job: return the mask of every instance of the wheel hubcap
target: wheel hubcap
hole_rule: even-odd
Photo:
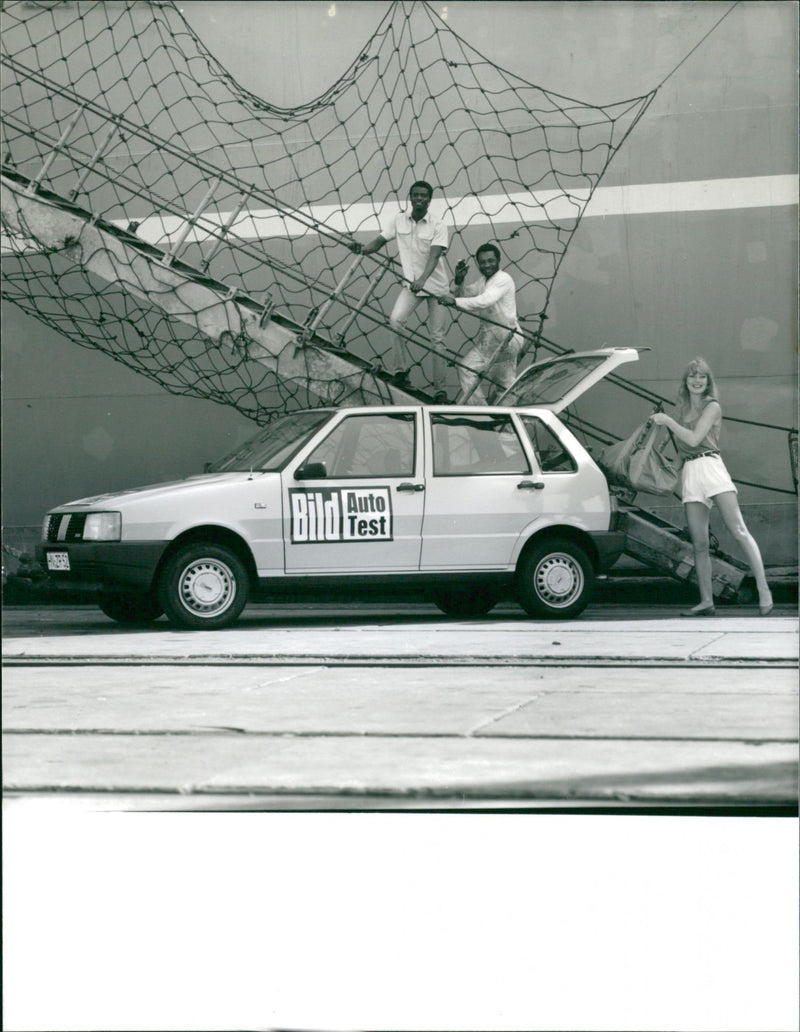
[[[198,616],[209,617],[217,616],[228,608],[234,600],[236,587],[235,578],[230,568],[219,560],[205,559],[194,562],[185,569],[180,577],[179,590],[180,598],[186,609]]]
[[[582,569],[570,555],[558,553],[549,555],[538,564],[534,575],[535,587],[538,596],[549,606],[560,608],[570,605],[581,593],[584,581]]]

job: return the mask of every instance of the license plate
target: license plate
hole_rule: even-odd
[[[70,571],[69,553],[65,552],[47,552],[47,566],[49,570],[58,571]]]

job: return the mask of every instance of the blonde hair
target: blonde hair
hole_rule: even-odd
[[[689,362],[683,374],[677,396],[677,404],[681,415],[685,415],[691,407],[691,400],[687,385],[688,377],[695,373],[705,374],[707,378],[706,388],[703,396],[704,406],[713,401],[718,401],[718,397],[716,385],[711,369],[706,360],[701,356],[697,356]]]

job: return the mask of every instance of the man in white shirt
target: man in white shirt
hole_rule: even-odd
[[[394,382],[398,387],[409,388],[411,362],[403,332],[406,322],[421,301],[427,304],[427,324],[429,339],[433,349],[433,390],[438,401],[445,400],[446,373],[444,339],[448,322],[446,311],[437,303],[438,298],[449,293],[448,276],[443,258],[448,246],[448,229],[444,222],[428,212],[434,189],[426,181],[416,181],[409,191],[410,211],[402,211],[390,216],[382,226],[380,234],[367,244],[354,243],[349,246],[355,253],[370,254],[380,249],[391,239],[396,239],[403,275],[405,282],[395,302],[390,318],[390,325],[395,334],[392,356]]]
[[[492,320],[481,322],[477,337],[458,370],[462,397],[471,404],[486,404],[515,380],[518,358],[523,342],[517,317],[514,282],[510,275],[500,269],[500,251],[494,244],[487,243],[478,248],[475,255],[481,277],[467,287],[462,287],[469,264],[463,259],[456,264],[452,294],[440,299],[440,304],[455,306],[462,310],[475,313],[483,319]],[[478,381],[485,378],[490,381],[485,389]]]

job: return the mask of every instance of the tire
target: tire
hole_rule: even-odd
[[[530,616],[543,618],[564,619],[576,617],[585,609],[591,597],[595,578],[593,567],[585,551],[571,541],[552,538],[535,546],[522,558],[517,575],[517,593],[519,603]]]
[[[104,614],[114,621],[125,624],[144,624],[153,622],[162,616],[164,611],[157,598],[151,593],[102,592],[99,597],[98,602],[99,607]]]
[[[230,626],[236,621],[247,603],[250,587],[248,574],[243,562],[234,552],[223,546],[200,542],[185,546],[168,559],[159,579],[158,594],[159,600],[170,622],[185,629],[218,629]]]
[[[435,605],[445,614],[452,617],[479,617],[487,615],[496,604],[498,600],[496,594],[481,588],[472,588],[465,586],[463,590],[438,590],[433,593],[432,598]]]

